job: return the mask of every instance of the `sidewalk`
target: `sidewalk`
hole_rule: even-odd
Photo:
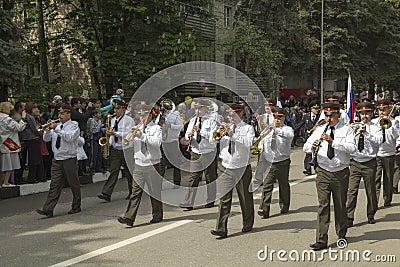
[[[49,181],[36,183],[37,184],[26,184],[20,185],[13,187],[6,187],[0,188],[0,199],[4,199],[16,197],[33,194],[49,191],[50,185],[50,179]],[[81,176],[79,177],[81,185],[106,181],[109,175],[109,172],[103,173],[94,173],[94,174],[90,176]],[[122,177],[121,173],[120,171],[119,178]]]

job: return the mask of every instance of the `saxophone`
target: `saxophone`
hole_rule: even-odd
[[[102,152],[103,158],[108,159],[109,157],[110,147],[109,136],[106,135],[106,136],[100,138],[98,142],[102,149]],[[106,126],[105,131],[110,130],[111,120],[114,115],[109,114],[106,118]]]

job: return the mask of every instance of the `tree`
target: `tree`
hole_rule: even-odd
[[[4,101],[8,99],[8,92],[10,88],[21,85],[23,78],[22,57],[23,59],[24,51],[20,42],[23,37],[23,31],[17,26],[13,20],[13,15],[12,10],[14,6],[14,1],[0,1],[2,5],[0,9],[0,101]]]
[[[206,19],[208,15],[208,10],[199,8],[211,2],[208,0],[197,0],[193,6],[188,6],[184,14],[179,11],[179,3],[174,1],[161,1],[151,0],[133,1],[129,0],[117,1],[108,0],[98,1],[91,1],[80,0],[76,1],[55,1],[52,10],[66,10],[64,29],[51,40],[55,51],[60,51],[59,47],[66,47],[89,63],[94,84],[99,95],[105,95],[109,96],[114,92],[115,88],[121,86],[128,91],[136,88],[148,78],[157,71],[171,65],[182,62],[191,55],[199,53],[196,47],[200,42],[198,32],[186,30],[184,22],[186,14],[195,12]]]

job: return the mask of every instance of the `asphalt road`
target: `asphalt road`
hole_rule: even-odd
[[[372,225],[366,224],[366,200],[364,188],[360,190],[355,217],[355,226],[348,231],[348,247],[344,249],[337,248],[333,212],[329,236],[330,251],[310,254],[308,245],[315,242],[317,201],[314,176],[305,177],[302,173],[303,153],[300,148],[292,151],[290,177],[292,195],[290,211],[287,215],[279,215],[278,192],[273,193],[273,202],[270,219],[262,219],[256,215],[254,229],[251,233],[241,234],[241,215],[238,200],[235,193],[231,216],[228,223],[229,237],[220,241],[209,233],[215,227],[218,207],[188,211],[170,206],[164,205],[164,220],[157,224],[149,224],[151,213],[149,197],[143,197],[134,228],[128,228],[117,222],[116,218],[124,213],[127,205],[126,196],[126,180],[119,180],[110,204],[103,202],[96,197],[103,183],[84,185],[82,189],[82,213],[67,216],[70,207],[71,194],[68,188],[63,190],[62,195],[52,218],[44,219],[35,212],[35,208],[41,208],[47,194],[43,193],[0,201],[0,266],[66,266],[70,265],[83,266],[322,266],[392,266],[400,266],[400,195],[394,195],[393,207],[382,208],[382,196],[379,204],[380,208],[376,215],[376,224]],[[255,193],[255,211],[260,203],[260,190]]]

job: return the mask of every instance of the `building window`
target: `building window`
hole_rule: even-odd
[[[232,22],[232,7],[228,6],[224,6],[224,26],[226,27],[230,27]]]
[[[225,76],[228,77],[233,77],[233,71],[227,66],[232,66],[232,57],[233,59],[232,55],[226,54],[224,56],[224,64],[226,65],[225,68]]]

